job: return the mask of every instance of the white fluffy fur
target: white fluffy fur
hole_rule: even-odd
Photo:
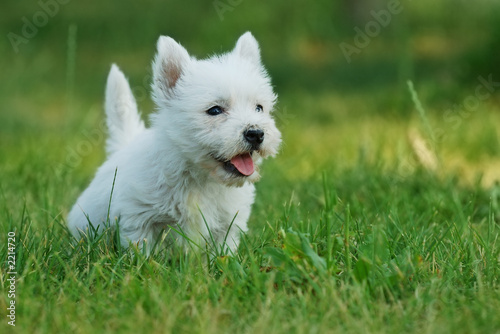
[[[208,228],[218,244],[222,243],[227,234],[227,244],[233,252],[238,245],[240,231],[246,231],[248,219],[254,199],[254,182],[259,179],[258,165],[262,159],[276,154],[281,141],[279,132],[271,115],[276,98],[265,70],[261,64],[259,46],[254,37],[248,32],[241,36],[232,52],[204,60],[197,60],[189,55],[185,49],[169,37],[160,37],[157,47],[158,51],[153,64],[153,98],[158,110],[151,116],[151,127],[146,129],[139,116],[134,98],[124,75],[113,64],[108,79],[106,93],[106,110],[109,133],[107,144],[108,159],[98,170],[94,179],[77,201],[68,217],[69,227],[75,238],[88,232],[89,221],[101,231],[107,220],[113,227],[118,221],[122,245],[126,246],[131,242],[151,246],[170,226],[181,230],[193,241],[203,243],[203,239],[210,240]],[[244,152],[251,152],[256,168],[251,176],[236,176],[225,169],[222,162]],[[249,127],[264,130],[264,140],[258,150],[251,150],[243,134]],[[207,110],[216,105],[221,106],[225,112],[215,116],[207,114]],[[171,235],[177,244],[186,246],[187,241],[172,231]],[[116,169],[117,173],[111,203],[109,201]],[[256,110],[256,105],[262,105],[263,111]],[[234,218],[233,226],[228,230]]]
[[[145,128],[144,124],[140,117],[135,100],[126,78],[116,65],[113,64],[110,71],[106,87],[106,94],[105,107],[107,118],[107,125],[110,133],[106,143],[106,150],[109,155],[114,152],[118,151],[129,144],[132,139],[139,133],[143,132]]]

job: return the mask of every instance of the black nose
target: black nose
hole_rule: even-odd
[[[263,142],[264,138],[264,133],[262,130],[258,129],[249,129],[244,132],[244,136],[247,141],[255,148],[257,147]]]

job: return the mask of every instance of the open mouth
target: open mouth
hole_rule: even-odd
[[[229,160],[225,161],[218,159],[217,160],[223,164],[223,168],[229,173],[234,174],[232,175],[244,177],[252,175],[254,173],[255,169],[254,163],[251,154],[252,153],[246,153],[238,154]]]

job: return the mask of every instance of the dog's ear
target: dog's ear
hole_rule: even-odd
[[[246,59],[258,65],[262,64],[261,63],[260,52],[259,46],[257,41],[254,37],[250,32],[246,32],[239,38],[236,44],[235,48],[233,52],[241,57]]]
[[[152,68],[153,74],[153,92],[156,98],[169,98],[173,89],[182,75],[191,58],[185,48],[169,37],[161,36],[157,43],[157,53],[154,60]]]

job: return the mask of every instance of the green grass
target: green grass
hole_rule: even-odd
[[[111,234],[72,246],[62,217],[54,216],[53,197],[57,200],[61,190],[68,187],[59,181],[29,190],[35,198],[9,202],[2,210],[2,235],[15,230],[17,237],[17,332],[33,333],[74,332],[221,332],[332,332],[337,331],[378,333],[423,332],[485,333],[500,329],[498,314],[500,306],[498,287],[499,228],[495,221],[497,211],[495,195],[478,187],[462,188],[453,178],[441,180],[424,171],[415,172],[411,177],[399,178],[371,163],[361,163],[350,169],[329,174],[322,180],[310,180],[302,187],[309,189],[280,206],[280,199],[269,204],[274,212],[265,213],[263,200],[257,202],[251,233],[244,237],[237,256],[221,256],[208,263],[198,255],[167,254],[163,250],[148,258],[136,250],[123,250],[116,246],[116,238]],[[47,179],[42,163],[39,159],[34,179]],[[273,192],[274,185],[261,183],[260,192]],[[265,215],[277,217],[264,222],[255,221]],[[6,250],[2,248],[0,255],[4,259]],[[8,330],[4,320],[0,328]],[[6,306],[4,294],[2,309]]]
[[[419,167],[403,175],[396,164],[391,165],[375,151],[358,151],[336,167],[312,154],[303,159],[313,159],[321,165],[299,179],[289,166],[302,146],[295,139],[301,128],[292,120],[284,130],[286,144],[281,158],[267,162],[250,223],[251,232],[243,238],[236,256],[218,256],[207,262],[199,253],[179,254],[174,250],[159,250],[149,259],[136,249],[124,250],[117,246],[115,234],[105,233],[102,237],[72,245],[65,224],[64,215],[85,183],[68,171],[54,175],[52,157],[39,151],[38,142],[28,142],[17,159],[3,166],[1,184],[2,208],[0,233],[5,239],[8,231],[16,231],[17,311],[16,333],[91,332],[196,332],[205,333],[236,332],[358,332],[376,333],[425,332],[482,333],[499,330],[500,293],[498,289],[499,265],[498,187],[482,187],[481,180],[465,185],[458,174],[443,175],[429,172]],[[350,149],[340,148],[328,158],[339,161]],[[8,298],[3,291],[0,308],[5,309]],[[11,331],[4,320],[0,325],[1,331]],[[6,258],[6,247],[1,247],[0,258]],[[327,150],[329,143],[323,143],[322,151]],[[6,277],[2,267],[3,283]]]
[[[364,26],[363,12],[349,21],[340,2],[322,0],[306,5],[300,2],[255,4],[243,1],[220,20],[211,2],[197,2],[188,8],[184,3],[124,0],[118,5],[111,2],[93,8],[81,2],[70,2],[16,55],[5,38],[0,43],[0,63],[4,80],[0,81],[0,259],[7,259],[7,232],[16,232],[16,328],[9,326],[5,311],[9,304],[6,260],[0,267],[0,333],[354,333],[494,333],[500,331],[499,246],[500,192],[499,95],[497,90],[470,113],[447,116],[446,111],[474,95],[478,76],[500,78],[494,51],[499,47],[498,5],[485,1],[472,4],[446,0],[439,4],[428,0],[405,3],[405,10],[348,66],[337,45],[340,41],[353,41],[354,26]],[[153,108],[147,95],[149,65],[159,33],[172,35],[197,56],[230,49],[240,33],[248,30],[256,34],[280,100],[275,114],[285,142],[278,158],[265,162],[249,224],[250,230],[243,238],[237,254],[215,256],[208,260],[199,251],[181,255],[176,249],[159,249],[149,258],[135,248],[123,249],[117,245],[118,236],[111,232],[74,244],[65,226],[67,212],[105,158],[102,104],[105,78],[111,62],[116,62],[127,74],[145,115]],[[20,31],[23,17],[40,10],[35,3],[8,3],[0,15],[2,32]],[[414,150],[416,138],[421,138],[437,163],[433,169]],[[458,11],[467,13],[467,20],[448,9],[451,5]]]

